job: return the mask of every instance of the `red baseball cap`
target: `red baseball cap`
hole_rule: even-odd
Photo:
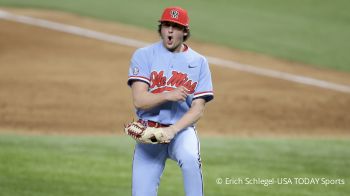
[[[189,18],[186,10],[180,7],[168,7],[164,9],[163,13],[159,22],[166,22],[164,21],[173,22],[179,24],[183,26],[188,27],[189,25]]]

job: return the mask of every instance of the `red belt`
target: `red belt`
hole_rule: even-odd
[[[161,127],[168,127],[171,125],[169,124],[162,124],[154,121],[146,120],[139,119],[138,122],[139,122],[144,125],[150,127],[160,128]]]

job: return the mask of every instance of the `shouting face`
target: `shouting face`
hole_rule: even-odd
[[[170,22],[162,22],[161,25],[161,32],[160,30],[162,41],[163,39],[163,44],[169,51],[174,52],[180,52],[182,51],[183,43],[184,40],[183,39],[187,34],[186,30],[185,32],[185,27],[176,23]]]

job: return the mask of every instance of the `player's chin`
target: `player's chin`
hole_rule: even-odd
[[[167,50],[172,51],[173,51],[175,47],[174,48],[174,44],[164,43],[166,44],[164,44]]]
[[[179,46],[180,45],[178,45],[174,42],[171,43],[167,42],[164,44],[167,49],[172,52],[177,50]]]

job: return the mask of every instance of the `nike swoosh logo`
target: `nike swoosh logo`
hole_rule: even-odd
[[[188,65],[189,68],[195,68],[197,66],[195,65]]]

